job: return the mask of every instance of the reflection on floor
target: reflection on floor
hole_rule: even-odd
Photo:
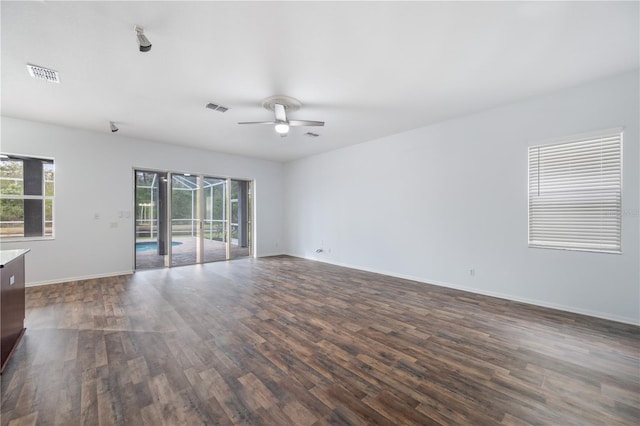
[[[187,265],[196,263],[196,237],[184,236],[186,237],[174,237],[173,241],[181,244],[172,246],[172,266]],[[136,251],[136,269],[146,269],[164,267],[164,262],[163,256],[159,256],[155,249]],[[225,243],[219,241],[204,239],[204,261],[207,262],[226,260],[226,250]],[[248,247],[240,247],[232,243],[231,246],[231,258],[246,257],[250,255],[250,251]]]

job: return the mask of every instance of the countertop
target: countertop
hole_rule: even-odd
[[[0,268],[4,268],[7,264],[30,251],[30,249],[12,249],[10,250],[0,250]]]

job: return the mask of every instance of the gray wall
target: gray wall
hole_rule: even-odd
[[[639,75],[636,71],[510,105],[285,164],[285,232],[289,254],[547,306],[633,323],[640,323],[639,180]],[[616,127],[624,127],[623,224],[623,255],[527,248],[527,147],[546,141]],[[315,250],[321,247],[325,250],[319,254]]]
[[[282,239],[283,167],[280,163],[175,146],[128,138],[120,133],[98,133],[2,117],[2,152],[55,158],[56,171],[55,194],[55,240],[2,243],[2,248],[28,248],[26,277],[28,285],[32,285],[127,273],[133,271],[134,247],[134,206],[133,169],[138,168],[203,173],[215,176],[248,179],[255,179],[256,215],[256,255],[261,256],[279,253]],[[119,217],[121,212],[130,212],[129,217]],[[94,219],[96,212],[100,218]]]
[[[636,324],[640,323],[640,217],[639,74],[633,72],[514,104],[297,161],[284,164],[127,138],[123,135],[91,132],[2,117],[2,152],[51,157],[56,159],[56,240],[1,244],[5,248],[29,247],[27,281],[31,285],[132,272],[133,264],[133,217],[119,218],[118,211],[133,211],[133,167],[201,173],[256,180],[257,256],[287,252],[294,255],[422,281]],[[527,248],[527,147],[541,142],[616,127],[624,127],[623,255]]]

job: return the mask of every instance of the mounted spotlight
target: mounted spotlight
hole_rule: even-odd
[[[114,123],[110,121],[110,128],[112,133],[114,133],[118,131],[119,129]]]
[[[149,52],[151,49],[152,45],[150,42],[144,34],[144,28],[140,27],[136,25],[134,29],[136,33],[139,45],[139,50],[142,52]]]

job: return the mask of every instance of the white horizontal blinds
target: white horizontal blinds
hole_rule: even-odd
[[[529,245],[536,246],[582,250],[621,252],[621,191],[622,187],[621,164],[621,134],[606,137],[549,145],[529,147]]]

